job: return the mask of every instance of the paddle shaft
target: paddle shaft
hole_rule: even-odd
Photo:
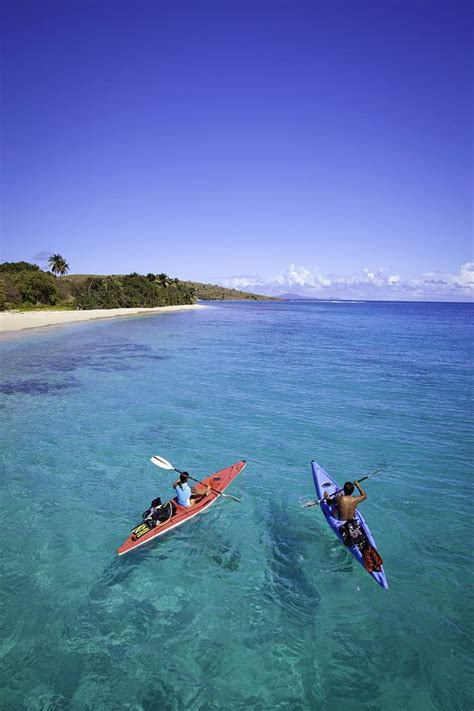
[[[211,487],[210,486],[211,491],[212,491],[217,495],[222,496],[226,498],[229,498],[238,502],[241,503],[240,499],[231,495],[225,494]],[[198,480],[186,473],[188,477],[188,478],[197,483],[205,485],[199,480]],[[174,467],[173,466],[174,471],[175,471],[180,474],[184,473]]]
[[[376,474],[388,468],[388,465],[379,468],[358,480],[356,481],[359,483],[366,480],[370,478]],[[305,507],[311,507],[320,504],[325,501],[324,497],[321,499],[309,502],[303,506]],[[344,489],[339,489],[331,495],[331,498],[341,492]]]

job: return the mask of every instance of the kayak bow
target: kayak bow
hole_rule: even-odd
[[[330,496],[334,495],[341,488],[315,461],[311,461],[312,473],[318,499],[322,499],[320,506],[327,522],[343,545],[344,543],[342,536],[339,532],[341,526],[341,522],[331,514],[331,508],[323,499],[325,491]],[[355,518],[359,523],[372,547],[376,549],[376,544],[369,528],[360,512],[357,509]],[[382,566],[380,572],[373,572],[369,573],[379,585],[384,588],[388,588],[388,583]],[[347,546],[347,549],[365,569],[363,557],[361,552],[357,546]]]
[[[166,522],[158,525],[147,532],[143,533],[141,529],[142,525],[137,526],[132,533],[122,545],[117,550],[118,555],[123,555],[143,545],[186,522],[206,510],[219,498],[221,493],[228,487],[239,473],[243,470],[246,465],[245,460],[242,460],[201,480],[201,484],[205,486],[210,485],[212,489],[209,495],[205,496],[191,507],[183,507],[178,504],[176,498],[171,500],[174,505],[174,512]],[[137,538],[137,531],[139,535]]]

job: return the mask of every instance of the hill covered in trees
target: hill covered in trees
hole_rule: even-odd
[[[191,304],[198,300],[238,300],[245,299],[258,300],[271,298],[208,284],[204,284],[172,278],[163,273],[142,275],[135,273],[124,275],[64,275],[69,266],[60,255],[53,255],[50,261],[51,270],[63,276],[56,277],[50,272],[43,271],[37,265],[24,262],[4,263],[0,265],[0,310],[20,308],[49,307],[76,309],[91,309],[155,307],[160,306]]]
[[[218,285],[201,283],[192,281],[184,281],[183,283],[194,289],[196,294],[196,298],[200,300],[261,300],[270,301],[281,300],[275,297],[268,296],[251,293],[234,289],[225,288]]]

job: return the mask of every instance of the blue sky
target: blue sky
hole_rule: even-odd
[[[2,260],[40,261],[51,252],[60,252],[69,261],[72,273],[168,272],[171,276],[243,286],[259,291],[297,291],[315,295],[393,298],[467,298],[472,289],[472,12],[470,3],[425,1],[266,2],[141,2],[47,2],[8,2],[3,12],[3,61]]]

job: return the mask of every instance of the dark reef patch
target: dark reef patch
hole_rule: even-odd
[[[71,388],[79,387],[79,383],[75,379],[71,378],[65,381],[54,382],[35,380],[25,380],[0,384],[0,393],[7,395],[25,394],[30,395],[38,395],[53,394]]]
[[[5,394],[26,393],[44,394],[74,386],[78,387],[79,383],[69,379],[61,383],[49,383],[45,376],[59,374],[69,374],[82,369],[90,369],[96,371],[105,372],[133,370],[139,367],[137,361],[158,361],[167,360],[173,357],[168,353],[153,349],[146,345],[124,342],[120,343],[114,342],[103,344],[83,343],[77,348],[68,348],[55,353],[38,353],[12,358],[10,363],[5,359],[4,366],[11,376],[26,370],[32,378],[27,381],[20,379],[6,383],[0,387],[0,391]],[[37,375],[38,379],[33,378]]]
[[[208,558],[219,566],[231,571],[235,571],[239,568],[241,556],[240,551],[228,542],[220,542],[213,548],[207,551]]]

